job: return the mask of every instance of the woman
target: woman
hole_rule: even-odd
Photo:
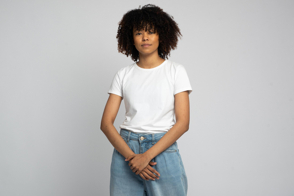
[[[110,196],[138,196],[142,195],[155,196],[182,196],[187,195],[187,178],[176,141],[189,129],[189,94],[193,91],[187,74],[183,65],[171,61],[167,58],[171,50],[176,48],[178,39],[181,34],[177,24],[172,18],[159,7],[149,4],[137,9],[131,10],[125,14],[119,24],[117,35],[119,52],[131,57],[134,63],[124,67],[116,72],[109,90],[109,97],[104,110],[100,128],[114,147],[111,166]],[[120,135],[113,124],[123,98],[126,110],[124,122],[120,126]]]

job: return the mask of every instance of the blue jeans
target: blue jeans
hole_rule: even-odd
[[[112,157],[110,185],[110,195],[113,196],[186,196],[188,187],[187,178],[178,147],[177,142],[175,142],[164,151],[152,159],[153,162],[157,162],[157,164],[152,167],[160,173],[159,179],[149,180],[149,181],[142,179],[140,175],[136,175],[131,169],[124,157],[114,148]],[[120,133],[121,136],[135,154],[141,154],[145,152],[164,136],[165,133],[146,134],[135,133],[121,128]]]

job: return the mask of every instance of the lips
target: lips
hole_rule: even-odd
[[[151,44],[144,44],[141,46],[146,47],[151,46]]]

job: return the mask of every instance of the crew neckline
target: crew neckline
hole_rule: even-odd
[[[135,67],[136,67],[141,70],[146,71],[151,71],[159,68],[163,66],[167,61],[167,59],[164,59],[166,60],[159,65],[153,68],[142,68],[139,66],[138,66],[136,62],[134,63]]]

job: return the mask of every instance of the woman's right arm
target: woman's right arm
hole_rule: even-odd
[[[100,129],[101,129],[115,149],[122,155],[126,158],[130,156],[135,153],[130,149],[128,145],[120,135],[116,129],[113,124],[114,124],[115,119],[119,110],[122,99],[122,97],[115,94],[110,93],[110,94],[105,107],[101,121]],[[140,176],[145,180],[158,178],[160,174],[153,168],[149,165],[140,173]],[[153,165],[157,163],[151,162],[150,161],[151,165]],[[157,176],[154,175],[155,172]]]
[[[116,129],[113,125],[119,109],[122,99],[123,98],[119,96],[114,94],[110,94],[105,107],[101,121],[100,129],[101,129],[115,149],[126,158],[134,153],[129,147],[120,135]]]

